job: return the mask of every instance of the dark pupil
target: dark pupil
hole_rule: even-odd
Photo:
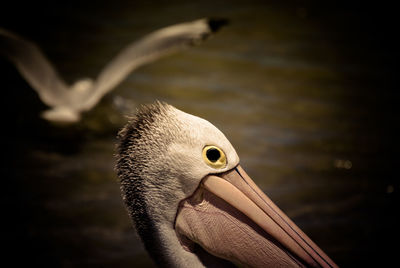
[[[212,162],[216,162],[220,157],[221,156],[219,151],[217,149],[211,148],[212,149],[208,149],[206,153],[207,158]]]

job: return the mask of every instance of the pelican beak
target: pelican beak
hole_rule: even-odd
[[[194,252],[196,243],[209,253],[220,258],[228,260],[238,265],[249,267],[338,267],[335,263],[276,206],[257,186],[241,167],[237,166],[236,168],[221,174],[206,176],[194,194],[181,202],[176,218],[175,229],[183,247],[187,250]]]

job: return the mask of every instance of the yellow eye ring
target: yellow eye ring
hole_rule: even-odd
[[[221,149],[215,146],[209,145],[204,147],[202,152],[202,156],[207,165],[211,167],[216,169],[220,169],[225,167],[227,162],[225,154]]]

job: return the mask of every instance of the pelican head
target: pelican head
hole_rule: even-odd
[[[136,228],[147,250],[159,266],[188,267],[229,266],[233,264],[254,267],[275,267],[279,266],[292,267],[336,267],[335,263],[304,234],[256,185],[239,165],[239,158],[235,150],[223,133],[206,120],[183,112],[165,103],[157,102],[151,105],[143,106],[124,128],[120,131],[116,167],[120,180],[123,199]]]

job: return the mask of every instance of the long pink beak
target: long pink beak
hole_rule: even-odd
[[[182,202],[176,220],[175,228],[185,249],[191,250],[190,243],[196,243],[212,255],[231,261],[236,264],[253,267],[283,266],[288,267],[338,267],[315,243],[292,222],[259,188],[240,166],[225,173],[206,176],[200,186],[192,196]]]

